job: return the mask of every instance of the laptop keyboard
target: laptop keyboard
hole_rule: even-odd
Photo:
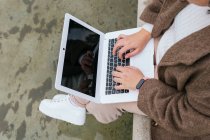
[[[130,59],[125,59],[121,60],[118,56],[119,55],[114,55],[112,54],[113,48],[115,44],[117,41],[117,39],[111,39],[109,40],[109,44],[108,48],[109,46],[108,52],[107,71],[106,88],[106,95],[117,94],[127,93],[130,91],[128,90],[115,90],[114,87],[115,85],[119,85],[120,84],[113,81],[112,71],[116,70],[116,67],[119,66],[129,66],[130,64]],[[118,49],[117,52],[118,54]]]

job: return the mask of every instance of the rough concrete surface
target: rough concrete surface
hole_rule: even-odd
[[[151,140],[151,120],[147,117],[135,114],[133,114],[133,135],[132,140]],[[143,24],[144,24],[144,22],[139,20],[139,16],[140,16],[144,9],[151,1],[152,0],[138,0],[138,10],[137,14],[138,12],[137,21],[137,25],[140,26]]]
[[[103,125],[99,123],[89,114],[86,124],[82,127],[76,126],[60,121],[48,118],[38,111],[38,106],[41,100],[45,98],[52,98],[57,92],[54,87],[55,75],[60,44],[62,25],[63,27],[63,17],[66,12],[76,16],[102,31],[106,32],[121,29],[136,27],[137,0],[0,0],[0,140],[48,140],[123,140],[127,140],[131,139],[132,131],[132,114],[126,114],[119,120],[108,125]]]

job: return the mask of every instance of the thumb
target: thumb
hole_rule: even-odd
[[[120,34],[117,39],[118,40],[125,38],[127,35],[123,34]]]

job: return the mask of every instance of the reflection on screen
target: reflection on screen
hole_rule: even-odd
[[[69,88],[83,93],[89,95],[93,97],[95,97],[96,78],[97,72],[98,50],[99,40],[100,36],[94,32],[73,21],[74,20],[70,20],[69,27],[67,42],[65,54],[63,71],[61,85],[62,85]]]

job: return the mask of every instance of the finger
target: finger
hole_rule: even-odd
[[[123,56],[125,53],[127,51],[131,48],[126,46],[125,46],[123,47],[119,50],[119,51],[118,55],[120,59],[124,59]]]
[[[122,79],[120,78],[115,77],[114,79],[113,77],[113,81],[117,83],[122,83]]]
[[[136,49],[135,50],[131,52],[126,54],[125,57],[125,59],[129,58],[134,56],[140,52],[140,50]]]
[[[118,40],[125,38],[127,35],[123,34],[120,34],[117,39]]]
[[[91,56],[87,56],[83,59],[91,62],[93,62],[93,58]]]
[[[128,91],[128,88],[122,84],[120,85],[116,85],[114,88],[117,90],[127,89]]]
[[[83,65],[83,68],[87,70],[91,70],[91,67],[86,65]]]
[[[89,67],[85,65],[83,65],[80,67],[84,70],[85,70],[89,69]]]
[[[125,67],[121,66],[117,66],[116,69],[117,71],[123,73],[121,72],[125,72]]]
[[[117,50],[122,47],[124,46],[124,41],[121,40],[117,41],[117,42],[114,47],[113,50],[113,55],[115,55]]]
[[[88,54],[92,54],[92,51],[89,50],[85,53]]]
[[[117,77],[120,78],[121,77],[121,73],[116,71],[113,71],[112,74],[113,77]]]
[[[130,47],[129,46],[125,46],[123,47],[119,50],[118,55],[120,59],[125,59],[125,54],[129,49],[130,51]]]
[[[91,58],[85,58],[83,61],[83,63],[92,63],[93,61],[93,59]]]
[[[120,66],[117,70],[117,68],[115,69],[121,73],[121,77],[124,77],[125,75],[129,75],[130,71],[131,73],[131,68],[124,66],[125,67]]]
[[[131,66],[126,66],[125,68],[133,69],[136,70],[140,70],[138,68]]]
[[[84,71],[90,73],[92,73],[92,71],[91,67],[85,66],[84,64],[83,69]]]
[[[125,69],[126,67],[128,72],[138,71],[142,72],[137,68],[132,66],[125,66]]]
[[[126,88],[122,85],[118,85],[114,87],[117,91],[118,90],[124,89]]]
[[[83,65],[90,67],[92,66],[92,63],[86,62],[85,61]]]
[[[92,67],[92,63],[88,62],[84,62],[83,65],[90,67]]]
[[[91,53],[89,53],[85,55],[85,59],[89,58],[87,59],[93,59],[94,55]]]

